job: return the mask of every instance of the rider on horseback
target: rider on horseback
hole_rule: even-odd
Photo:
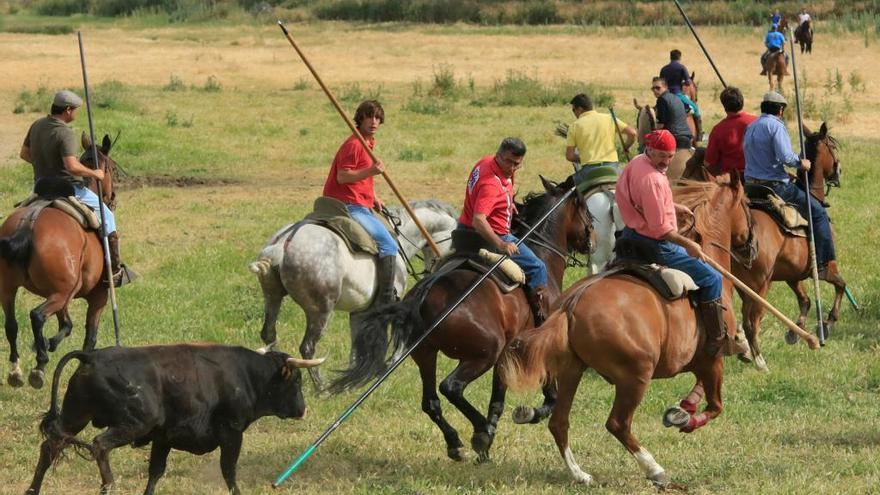
[[[384,205],[374,191],[374,176],[379,175],[386,169],[381,161],[373,161],[360,143],[357,136],[353,134],[341,145],[336,154],[324,186],[323,195],[343,202],[352,218],[362,226],[376,242],[378,247],[377,288],[375,304],[387,304],[395,301],[394,277],[395,263],[398,247],[396,241],[378,219],[370,212],[370,208],[381,209]],[[354,118],[358,130],[372,150],[375,145],[375,135],[384,120],[384,110],[377,100],[366,100],[358,106]]]
[[[698,138],[702,138],[702,126],[701,113],[698,106],[688,95],[684,93],[682,87],[694,84],[690,77],[690,73],[686,67],[680,62],[681,56],[681,51],[677,49],[673,49],[670,53],[670,63],[661,68],[659,76],[667,82],[668,90],[679,98],[685,106],[691,110],[694,118],[695,132]]]
[[[657,130],[646,136],[646,152],[635,157],[624,170],[617,184],[617,202],[622,216],[627,227],[623,230],[622,237],[650,247],[657,263],[682,271],[690,275],[699,288],[697,310],[706,333],[706,351],[711,356],[738,354],[748,349],[734,349],[733,341],[728,338],[723,315],[724,307],[721,303],[722,281],[720,273],[704,261],[705,256],[699,244],[679,234],[677,228],[676,211],[693,216],[692,212],[684,206],[673,203],[671,188],[665,174],[675,153],[676,143],[672,134],[666,130]]]
[[[781,117],[788,103],[782,95],[772,91],[765,94],[761,106],[762,115],[746,129],[743,145],[746,164],[745,171],[745,183],[759,184],[770,188],[786,202],[795,205],[802,216],[808,217],[811,213],[817,263],[821,278],[830,281],[839,277],[830,223],[826,210],[818,200],[790,181],[784,167],[798,168],[806,172],[810,170],[811,162],[807,159],[801,159],[792,149],[788,132]]]
[[[533,313],[536,327],[546,319],[547,303],[545,295],[548,281],[548,274],[546,266],[525,243],[516,246],[517,238],[511,234],[511,222],[516,209],[513,199],[515,171],[521,167],[527,147],[520,139],[509,137],[502,141],[495,155],[487,155],[477,162],[470,174],[467,185],[462,213],[459,219],[459,228],[473,229],[494,249],[508,256],[524,270],[527,282],[526,294]]]
[[[105,172],[99,168],[93,169],[81,163],[76,157],[79,145],[74,131],[68,124],[75,119],[77,110],[83,103],[82,99],[71,91],[63,90],[55,94],[49,115],[34,122],[29,129],[20,152],[20,157],[33,166],[35,183],[41,179],[61,179],[73,186],[76,198],[94,210],[103,208],[106,223],[105,227],[109,248],[114,284],[118,287],[133,279],[135,275],[120,262],[118,233],[116,232],[115,217],[112,211],[100,201],[97,195],[85,185],[91,179],[103,181]]]
[[[742,111],[744,104],[744,99],[740,90],[734,86],[729,86],[720,93],[720,100],[727,116],[713,127],[705,153],[705,164],[713,174],[734,173],[743,173],[745,166],[745,160],[743,154],[743,137],[747,126],[756,120],[757,116]]]
[[[581,93],[575,96],[571,101],[572,110],[577,119],[569,128],[567,136],[567,145],[565,154],[568,161],[587,165],[610,165],[618,167],[619,161],[616,145],[617,133],[617,128],[626,135],[625,150],[629,149],[636,139],[636,131],[620,120],[594,110],[592,100],[585,94]]]
[[[772,24],[770,29],[765,37],[764,43],[767,50],[761,55],[761,59],[762,70],[761,75],[767,75],[766,62],[767,58],[772,54],[780,51],[784,52],[785,38],[784,34],[780,32],[778,24]],[[785,54],[786,66],[789,61],[788,54]]]
[[[657,128],[667,129],[674,137],[676,142],[676,149],[690,149],[693,137],[687,123],[687,110],[684,104],[681,100],[668,90],[667,81],[661,77],[653,77],[651,89],[656,99],[656,106]]]

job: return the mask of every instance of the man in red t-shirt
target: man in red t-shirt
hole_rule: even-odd
[[[536,327],[546,319],[546,299],[545,294],[548,277],[546,266],[524,242],[516,247],[517,238],[511,234],[510,226],[515,209],[513,198],[514,190],[514,173],[522,164],[526,150],[525,144],[519,138],[504,138],[495,155],[487,155],[477,162],[470,174],[466,188],[464,204],[459,221],[459,228],[473,229],[496,251],[507,255],[522,268],[526,275],[527,283],[526,295],[533,312]]]
[[[354,133],[340,147],[336,154],[323,189],[323,195],[343,202],[352,218],[365,228],[378,245],[377,288],[374,304],[388,304],[396,299],[394,288],[394,271],[398,245],[395,240],[381,222],[372,215],[370,208],[380,209],[383,204],[374,191],[374,176],[384,172],[384,164],[380,161],[374,162]],[[360,104],[356,111],[354,119],[358,130],[372,150],[375,144],[375,134],[384,120],[384,111],[379,101],[369,100]]]
[[[727,116],[712,129],[705,155],[704,161],[710,172],[716,175],[726,173],[738,172],[742,174],[745,169],[745,161],[743,149],[743,139],[747,126],[757,119],[757,116],[742,111],[744,101],[742,93],[738,88],[730,86],[724,89],[720,95],[720,100],[726,112]]]

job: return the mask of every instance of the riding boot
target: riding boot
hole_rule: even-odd
[[[135,272],[121,263],[119,252],[119,240],[117,232],[113,232],[107,236],[111,267],[111,271],[113,275],[113,282],[115,287],[121,287],[135,280],[138,276]]]
[[[546,320],[548,309],[546,294],[547,289],[546,286],[538,286],[534,288],[529,288],[528,286],[524,286],[525,291],[529,305],[533,313],[534,325],[536,327],[540,326]]]
[[[727,338],[727,332],[723,314],[724,309],[719,300],[704,302],[699,302],[695,308],[702,322],[706,337],[705,349],[708,356],[717,357],[726,354],[728,350],[726,345],[724,345]]]
[[[378,259],[377,264],[377,288],[374,300],[374,306],[378,306],[395,302],[397,301],[397,297],[394,286],[395,256],[387,256]]]

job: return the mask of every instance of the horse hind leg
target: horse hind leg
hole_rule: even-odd
[[[542,388],[542,392],[544,399],[542,405],[538,407],[534,407],[521,405],[516,407],[512,413],[512,420],[517,424],[537,424],[549,417],[552,412],[558,397],[557,387],[555,381],[545,384]]]
[[[462,361],[440,384],[440,391],[471,423],[473,427],[473,435],[471,439],[471,446],[477,454],[476,463],[483,463],[489,461],[489,452],[494,436],[490,434],[488,421],[464,396],[464,392],[468,385],[482,375],[492,367],[494,362],[489,359]]]
[[[300,345],[300,350],[301,356],[305,359],[313,359],[315,354],[316,345],[320,339],[329,319],[332,314],[330,310],[325,311],[306,311],[306,318],[307,323],[306,330]],[[308,369],[314,387],[319,391],[323,389],[323,380],[318,367],[312,367]]]
[[[61,341],[70,335],[73,325],[72,321],[69,315],[68,307],[65,306],[63,309],[56,314],[59,325],[58,333],[54,336],[48,339],[48,351],[53,352],[56,350]]]
[[[805,328],[806,322],[810,308],[811,302],[804,285],[803,281],[787,281],[787,283],[795,295],[798,303],[799,313],[796,323],[800,328]],[[789,345],[797,343],[799,336],[790,330],[788,330],[785,335],[785,340]]]
[[[614,402],[605,427],[634,457],[638,465],[648,479],[656,486],[665,487],[670,483],[664,468],[657,463],[649,451],[640,445],[638,441],[631,432],[632,419],[635,411],[643,397],[650,379],[649,375],[627,377],[617,383]]]
[[[276,327],[279,313],[284,297],[287,293],[276,272],[271,272],[260,278],[260,283],[264,298],[264,319],[260,335],[262,341],[264,345],[257,351],[264,353],[274,348],[277,344],[277,340]]]
[[[558,393],[548,425],[550,431],[567,468],[574,478],[576,482],[588,485],[593,482],[593,477],[580,468],[570,448],[568,434],[570,425],[569,418],[574,398],[585,369],[585,366],[573,366],[563,370],[557,377]]]
[[[47,340],[43,334],[43,328],[47,319],[52,315],[63,309],[68,304],[68,298],[63,295],[58,293],[54,293],[47,298],[43,303],[39,305],[30,312],[30,317],[33,334],[37,365],[31,372],[28,378],[29,384],[34,388],[39,389],[43,387],[45,376],[45,367],[49,360],[47,352]]]
[[[2,306],[5,320],[4,325],[7,340],[10,346],[10,351],[9,360],[11,365],[7,380],[8,384],[13,387],[20,387],[24,385],[24,382],[19,362],[19,357],[17,344],[18,332],[18,326],[15,314],[15,301],[17,289],[10,290],[3,286],[2,299]]]
[[[447,457],[458,462],[463,460],[462,450],[463,446],[458,433],[443,416],[440,400],[437,394],[436,372],[437,360],[437,351],[433,349],[423,350],[425,346],[421,346],[413,352],[412,357],[418,367],[422,384],[422,401],[421,406],[424,413],[436,424],[443,434],[447,449]]]

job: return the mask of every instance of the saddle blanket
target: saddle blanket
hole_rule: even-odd
[[[15,205],[17,207],[30,207],[37,213],[47,207],[51,207],[63,211],[77,221],[81,227],[87,230],[98,230],[101,224],[98,215],[87,205],[83,203],[77,198],[73,196],[65,197],[60,197],[53,199],[46,199],[41,197],[36,194],[33,194],[26,199]],[[34,222],[36,219],[36,215],[32,215]]]
[[[503,255],[482,249],[477,252],[461,252],[451,251],[435,264],[434,274],[442,274],[450,272],[456,269],[465,269],[485,274]],[[525,284],[526,279],[525,274],[521,267],[508,257],[495,271],[491,273],[489,277],[503,293],[507,294]]]
[[[795,206],[787,203],[770,188],[766,186],[758,184],[745,184],[745,190],[746,194],[749,199],[751,208],[763,211],[769,214],[784,231],[789,234],[800,237],[806,237],[809,224],[807,220],[800,214]]]
[[[316,224],[327,228],[341,237],[351,252],[359,251],[374,255],[378,254],[378,247],[375,241],[363,227],[351,217],[344,203],[333,198],[322,196],[315,200],[312,212],[308,214],[300,224]],[[392,227],[384,217],[373,212],[374,216],[380,220],[393,237],[396,237]]]

